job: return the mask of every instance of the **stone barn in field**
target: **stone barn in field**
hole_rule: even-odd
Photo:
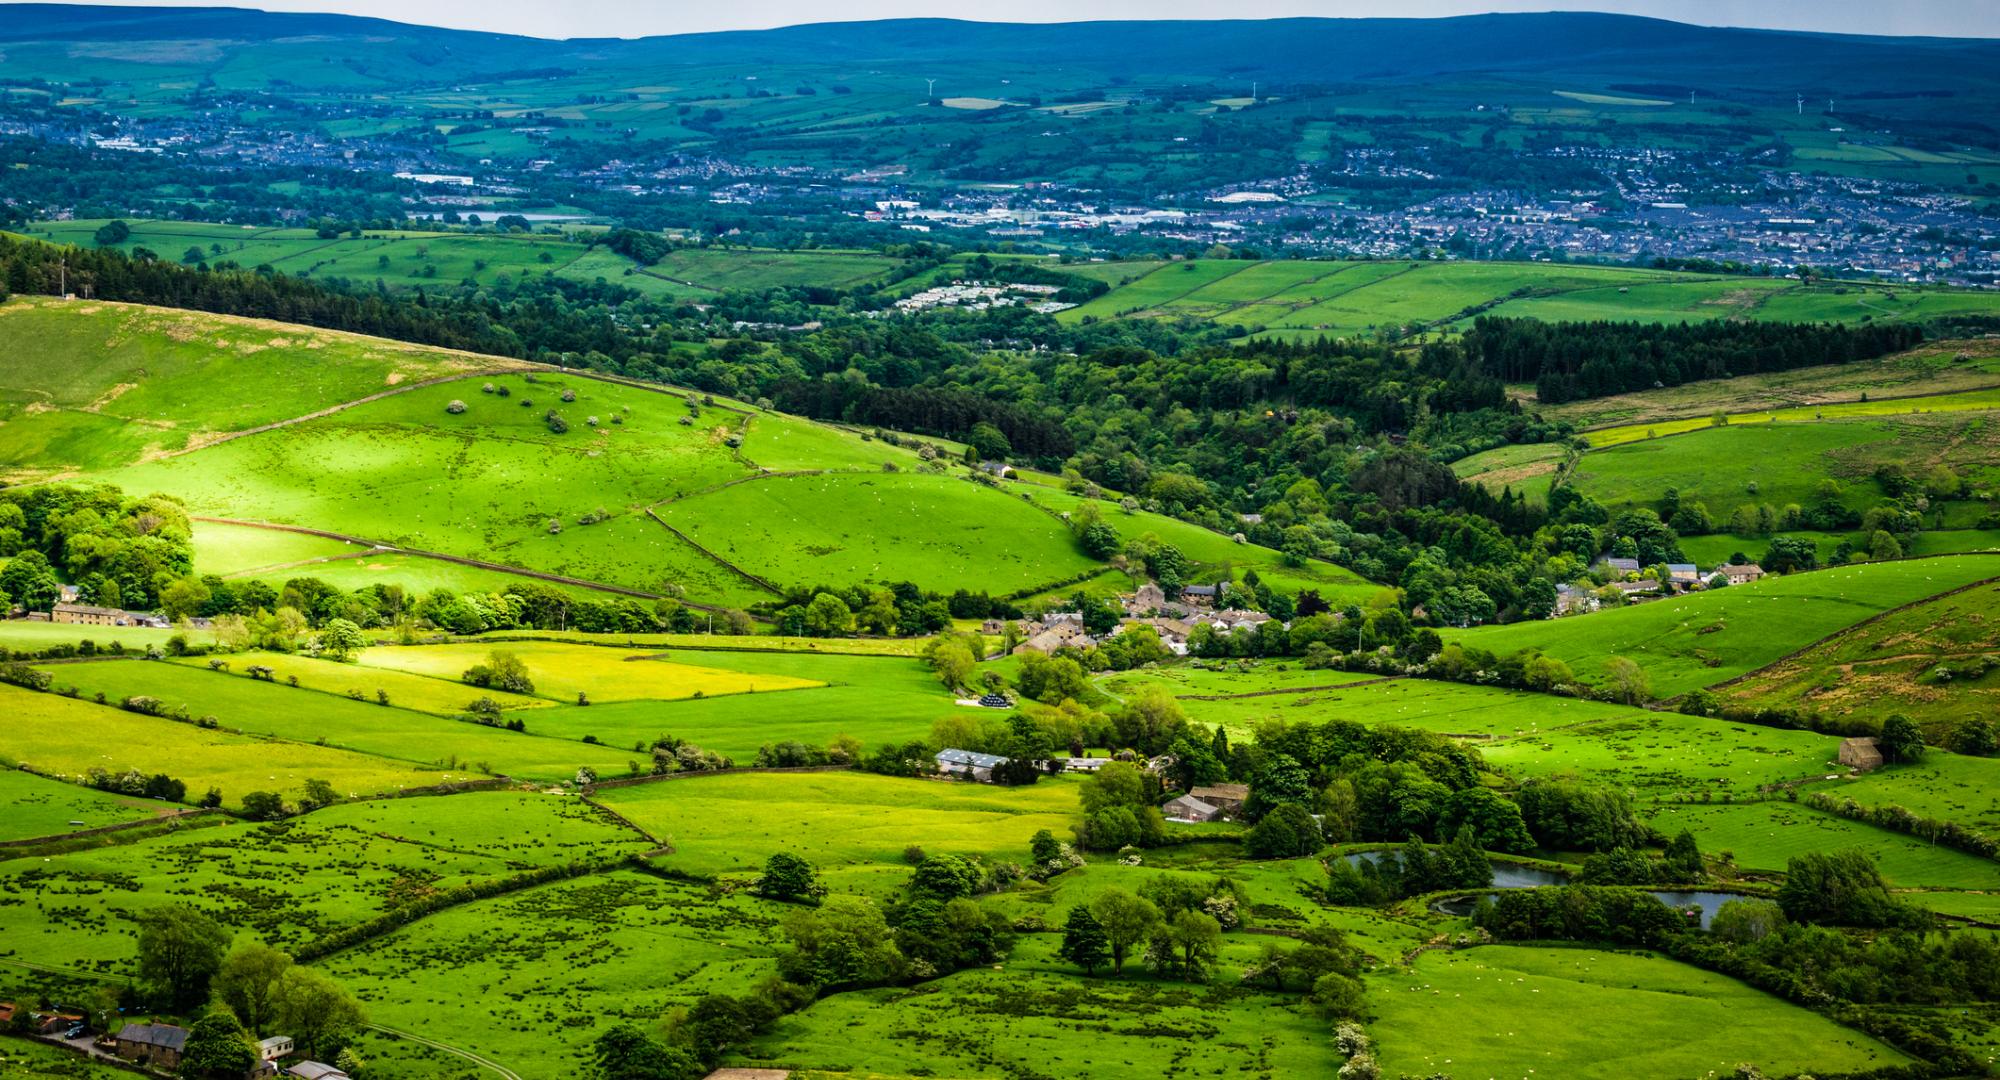
[[[1870,737],[1845,738],[1840,745],[1838,753],[1838,762],[1857,772],[1866,772],[1879,767],[1885,762],[1877,743],[1877,739]]]

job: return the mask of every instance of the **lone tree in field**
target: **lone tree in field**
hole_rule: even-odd
[[[138,964],[141,977],[161,1000],[174,1008],[185,1008],[206,998],[210,981],[221,967],[229,933],[205,913],[182,905],[169,905],[153,909],[139,918],[141,928],[138,941]]]
[[[323,655],[335,661],[346,662],[352,659],[355,653],[366,647],[369,643],[365,634],[357,624],[344,618],[333,618],[326,623],[318,638],[320,649]]]
[[[1885,760],[1895,763],[1912,763],[1921,759],[1925,751],[1925,745],[1921,730],[1911,718],[1898,712],[1885,719],[1877,744]]]
[[[827,890],[819,881],[815,868],[804,859],[786,852],[778,852],[768,859],[763,873],[756,883],[757,893],[768,899],[797,902],[814,902]]]
[[[1104,965],[1110,956],[1110,943],[1104,929],[1091,914],[1087,907],[1080,905],[1071,909],[1065,924],[1063,941],[1058,954],[1061,958],[1083,969],[1087,975],[1094,975],[1096,969]]]
[[[1120,974],[1132,947],[1144,941],[1161,920],[1161,913],[1151,901],[1116,887],[1104,891],[1091,901],[1088,911],[1105,933],[1115,974]]]
[[[1615,699],[1626,705],[1640,705],[1650,698],[1651,691],[1649,679],[1643,668],[1634,661],[1626,657],[1612,657],[1605,662],[1604,669],[1607,684]]]

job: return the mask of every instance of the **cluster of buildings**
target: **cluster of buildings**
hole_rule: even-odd
[[[1604,586],[1595,588],[1573,583],[1560,586],[1557,591],[1557,603],[1552,617],[1599,610],[1606,589],[1621,593],[1625,602],[1637,602],[1666,595],[1669,587],[1680,592],[1704,590],[1719,580],[1726,585],[1747,584],[1765,576],[1765,571],[1756,564],[1720,564],[1704,575],[1693,562],[1665,564],[1665,582],[1654,576],[1642,576],[1644,569],[1636,558],[1601,558],[1593,567],[1609,574],[1612,578]]]
[[[132,1066],[171,1074],[179,1071],[191,1029],[172,1024],[147,1022],[127,1022],[114,1034],[91,1037],[84,1016],[56,1011],[32,1012],[28,1029],[34,1034],[54,1039],[84,1053],[115,1058]],[[347,1074],[333,1066],[305,1059],[284,1067],[281,1062],[295,1053],[294,1040],[286,1035],[266,1038],[256,1044],[258,1064],[245,1075],[245,1080],[286,1077],[302,1080],[348,1080]],[[0,1026],[12,1026],[18,1005],[0,1001]]]
[[[1006,634],[1010,626],[1021,639],[1012,651],[1051,654],[1063,648],[1086,649],[1138,626],[1152,627],[1162,644],[1174,655],[1187,655],[1189,638],[1197,626],[1206,625],[1218,633],[1233,633],[1243,630],[1253,631],[1272,618],[1264,612],[1227,606],[1230,582],[1186,586],[1178,597],[1170,599],[1158,584],[1150,581],[1119,598],[1122,613],[1115,628],[1101,636],[1090,633],[1080,612],[1049,612],[1036,619],[1015,621],[989,620],[981,625],[981,632],[990,635]]]
[[[1021,305],[1042,313],[1052,313],[1077,306],[1048,298],[1061,291],[1060,286],[1037,284],[966,282],[955,281],[949,284],[925,289],[895,301],[894,311],[908,313],[947,307],[956,307],[974,311]]]

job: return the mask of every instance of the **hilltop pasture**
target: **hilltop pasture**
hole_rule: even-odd
[[[727,412],[706,411],[698,424],[679,424],[690,409],[672,396],[575,377],[508,375],[490,380],[497,393],[482,393],[479,379],[426,387],[308,422],[224,443],[186,456],[114,471],[101,477],[131,490],[174,492],[197,512],[228,518],[306,526],[426,550],[493,561],[650,591],[674,582],[696,596],[747,603],[757,591],[644,516],[645,505],[747,473],[723,442],[741,419]],[[542,417],[553,408],[571,425],[567,434],[554,434]],[[601,508],[609,517],[595,525],[581,522]],[[452,400],[468,405],[461,415],[446,411]]]
[[[18,354],[35,356],[34,365],[0,368],[0,459],[11,477],[26,478],[109,468],[204,444],[217,435],[288,419],[417,381],[471,371],[519,367],[517,362],[275,322],[105,302],[64,304],[46,299],[22,298],[0,306],[0,332]]]

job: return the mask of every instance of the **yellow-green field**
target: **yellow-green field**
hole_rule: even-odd
[[[582,693],[592,701],[665,700],[790,690],[823,685],[815,681],[782,675],[735,672],[664,659],[666,653],[635,653],[613,648],[538,641],[498,644],[462,643],[448,645],[375,647],[359,655],[361,665],[427,676],[436,680],[459,680],[467,669],[486,662],[491,651],[502,650],[518,656],[526,666],[539,697],[572,702]]]

